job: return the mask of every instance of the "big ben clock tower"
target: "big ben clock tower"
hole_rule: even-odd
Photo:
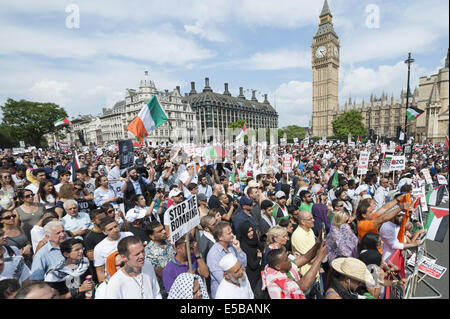
[[[312,67],[313,81],[312,79],[313,95],[312,130],[313,136],[321,137],[324,135],[329,136],[333,136],[332,121],[332,113],[334,109],[338,107],[338,76],[339,70],[340,48],[339,39],[333,28],[332,17],[327,0],[325,0],[323,8],[320,17],[319,29],[313,39],[312,50]]]

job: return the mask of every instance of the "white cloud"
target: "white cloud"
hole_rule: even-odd
[[[201,37],[213,42],[225,42],[226,38],[224,34],[220,32],[214,27],[210,25],[205,25],[205,22],[201,20],[197,20],[195,24],[193,25],[184,25],[184,28],[186,32],[196,35],[198,35]]]
[[[284,127],[289,125],[308,126],[312,111],[312,82],[307,82],[291,81],[287,83],[283,83],[276,89],[274,93],[270,95],[271,105],[276,106],[276,110],[279,115],[279,127]]]
[[[303,51],[292,49],[282,49],[277,51],[269,52],[258,52],[256,53],[243,63],[245,68],[253,70],[276,70],[292,68],[311,68],[311,53],[308,51]]]

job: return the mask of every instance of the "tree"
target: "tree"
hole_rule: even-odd
[[[363,123],[363,118],[360,112],[356,110],[352,110],[345,113],[338,117],[332,122],[333,130],[334,135],[342,141],[346,141],[349,133],[351,133],[353,137],[359,136],[361,138],[367,135],[367,130]]]
[[[284,128],[280,129],[279,128],[278,134],[281,139],[286,132],[287,142],[289,143],[293,143],[293,139],[296,138],[300,141],[304,139],[306,134],[304,128],[299,126],[293,125],[291,125]]]
[[[54,122],[62,118],[67,117],[67,113],[64,109],[53,103],[44,103],[28,101],[24,100],[16,101],[12,99],[8,99],[5,104],[1,107],[3,114],[3,118],[2,125],[8,129],[12,138],[16,140],[22,140],[34,146],[39,147],[44,144],[44,135],[50,133],[58,134],[63,128],[62,126],[56,127],[54,126]]]
[[[239,121],[229,123],[228,128],[233,128],[231,129],[238,128],[242,129],[245,123],[245,120],[243,119],[242,119],[238,120]]]

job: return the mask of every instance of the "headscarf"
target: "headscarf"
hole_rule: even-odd
[[[237,238],[241,244],[244,243],[248,245],[250,247],[257,247],[258,245],[258,241],[257,236],[256,229],[253,229],[254,233],[252,240],[248,238],[248,232],[250,227],[252,227],[249,221],[246,220],[241,224],[237,230],[236,235]]]
[[[175,280],[169,292],[168,299],[194,299],[193,291],[194,279],[198,279],[197,280],[199,284],[199,287],[202,293],[202,299],[209,299],[209,296],[202,279],[199,275],[188,273],[181,273]]]
[[[76,278],[84,274],[88,270],[89,264],[89,260],[85,257],[83,257],[74,264],[70,265],[66,265],[65,260],[61,260],[61,262],[54,266],[48,269],[44,277],[44,281],[49,282],[59,282],[71,280],[72,278]]]

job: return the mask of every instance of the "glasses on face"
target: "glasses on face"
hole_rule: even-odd
[[[28,198],[26,199],[33,197],[34,195],[32,192],[31,194],[25,195],[24,194],[24,198]]]
[[[3,179],[11,178],[11,176],[9,175],[5,176],[2,176]]]
[[[0,218],[6,220],[14,219],[18,216],[14,214]]]
[[[114,209],[109,209],[111,210],[107,210],[108,215],[109,214],[111,214],[115,213]]]
[[[83,189],[84,188],[80,188],[74,187],[74,190],[77,191],[82,191]]]
[[[342,204],[340,205],[336,205],[337,208],[340,208],[345,206]]]

